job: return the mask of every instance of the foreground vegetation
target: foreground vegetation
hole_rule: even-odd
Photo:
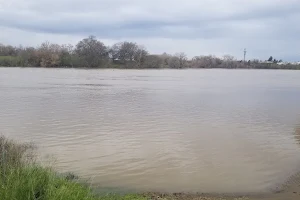
[[[134,194],[121,196],[121,195],[112,194],[96,195],[85,185],[80,183],[74,179],[74,176],[57,174],[52,169],[39,166],[34,160],[34,146],[29,144],[19,144],[7,139],[3,137],[0,137],[0,153],[1,157],[0,164],[1,175],[0,180],[0,199],[3,200],[101,200],[127,200],[131,199],[142,200],[147,198],[141,195]]]
[[[43,43],[37,47],[15,47],[8,45],[0,45],[0,66],[15,67],[57,67],[80,68],[135,68],[139,69],[148,68],[225,68],[280,69],[300,69],[300,64],[283,63],[282,60],[277,60],[271,56],[268,60],[264,61],[255,60],[243,61],[235,59],[234,56],[226,55],[221,58],[214,56],[196,56],[189,60],[186,55],[182,52],[171,55],[166,53],[159,55],[150,54],[145,47],[132,42],[121,42],[109,47],[97,40],[93,35],[78,42],[77,46],[52,44],[48,42]]]

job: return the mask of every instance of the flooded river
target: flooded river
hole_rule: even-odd
[[[300,71],[264,70],[98,70],[0,68],[0,133],[20,141],[32,141],[38,145],[40,155],[44,156],[49,155],[55,159],[55,167],[62,171],[72,171],[89,180],[93,185],[112,189],[171,192],[266,192],[280,184],[300,169]]]

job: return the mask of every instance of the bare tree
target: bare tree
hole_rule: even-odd
[[[168,61],[168,67],[171,68],[180,68],[180,61],[178,57],[174,56],[173,56],[169,58]]]
[[[60,63],[62,67],[81,67],[77,65],[79,64],[77,63],[76,63],[75,59],[76,57],[74,55],[74,46],[70,44],[64,44],[62,45],[61,46],[61,50]]]
[[[173,56],[169,58],[168,63],[168,64],[170,68],[183,68],[187,67],[187,57],[185,53],[181,52],[179,53],[177,53]]]
[[[124,42],[121,46],[120,52],[120,56],[122,60],[129,61],[134,61],[134,58],[138,50],[138,45],[136,43],[130,42]]]
[[[50,44],[49,42],[45,42],[40,45],[35,53],[35,59],[37,60],[37,64],[42,67],[55,67],[60,65],[60,59],[61,49],[60,45],[56,44]]]
[[[143,66],[146,68],[160,68],[164,67],[163,64],[163,58],[161,56],[157,55],[148,55],[147,57],[146,55],[145,61]]]
[[[165,52],[164,53],[160,55],[161,59],[162,59],[162,63],[163,67],[168,67],[169,63],[170,58],[171,60],[172,55],[168,54]]]
[[[65,52],[69,54],[73,54],[74,52],[74,46],[71,44],[65,44],[61,45],[61,49],[64,53]]]
[[[180,66],[180,68],[183,68],[187,67],[187,57],[185,53],[183,52],[181,52],[174,55],[179,58]]]
[[[10,45],[6,45],[8,46],[1,44],[0,45],[0,56],[15,56],[17,55],[16,50],[16,48]]]
[[[110,55],[113,60],[114,61],[118,60],[120,62],[124,64],[129,61],[135,61],[136,56],[139,50],[139,46],[135,43],[131,42],[124,41],[126,42],[121,42],[113,45],[111,49],[110,50]]]
[[[233,61],[235,60],[234,56],[227,54],[223,56],[223,60],[228,62]]]
[[[109,56],[112,60],[113,62],[117,60],[119,60],[120,56],[120,51],[122,44],[123,43],[118,43],[114,44],[110,49],[109,47]]]
[[[227,55],[229,54],[225,55],[224,54],[221,67],[226,68],[236,68],[237,63],[234,57],[235,56]]]
[[[191,66],[194,68],[215,68],[220,67],[218,66],[222,63],[221,59],[218,58],[214,56],[210,55],[208,56],[197,56],[193,58],[191,62]]]
[[[103,67],[106,63],[107,65],[108,57],[108,50],[106,46],[101,42],[97,40],[95,36],[88,36],[90,37],[84,39],[77,44],[76,47],[75,51],[78,56],[82,59],[83,63],[86,67],[96,68],[99,67]]]
[[[137,67],[142,67],[146,60],[147,54],[148,56],[148,51],[144,48],[146,47],[140,46],[139,45],[134,55],[134,60],[136,63]]]

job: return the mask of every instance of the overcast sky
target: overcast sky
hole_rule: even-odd
[[[165,52],[172,53],[184,51],[190,57],[198,55],[206,55],[213,54],[219,56],[226,54],[232,54],[241,60],[243,56],[243,49],[247,48],[247,59],[255,58],[266,59],[271,55],[276,58],[292,61],[300,61],[300,0],[84,0],[0,0],[0,43],[16,45],[31,45],[35,46],[46,40],[51,42],[76,44],[79,40],[92,34],[107,45],[124,40],[133,41],[143,45],[152,53],[161,53]]]

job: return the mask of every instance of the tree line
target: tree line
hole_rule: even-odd
[[[17,67],[45,67],[49,68],[54,67],[77,68],[135,68],[139,69],[146,68],[172,68],[176,69],[185,68],[246,68],[269,69],[300,69],[299,65],[286,64],[282,65],[278,65],[277,62],[261,62],[257,60],[250,60],[246,62],[236,59],[230,55],[226,55],[221,58],[212,55],[206,56],[196,56],[189,60],[184,52],[180,52],[173,55],[165,53],[160,55],[150,54],[145,47],[136,43],[126,41],[117,43],[109,47],[93,36],[90,36],[78,42],[76,46],[70,45],[62,45],[45,42],[37,47],[16,47],[9,45],[4,45],[0,44],[0,66]]]

